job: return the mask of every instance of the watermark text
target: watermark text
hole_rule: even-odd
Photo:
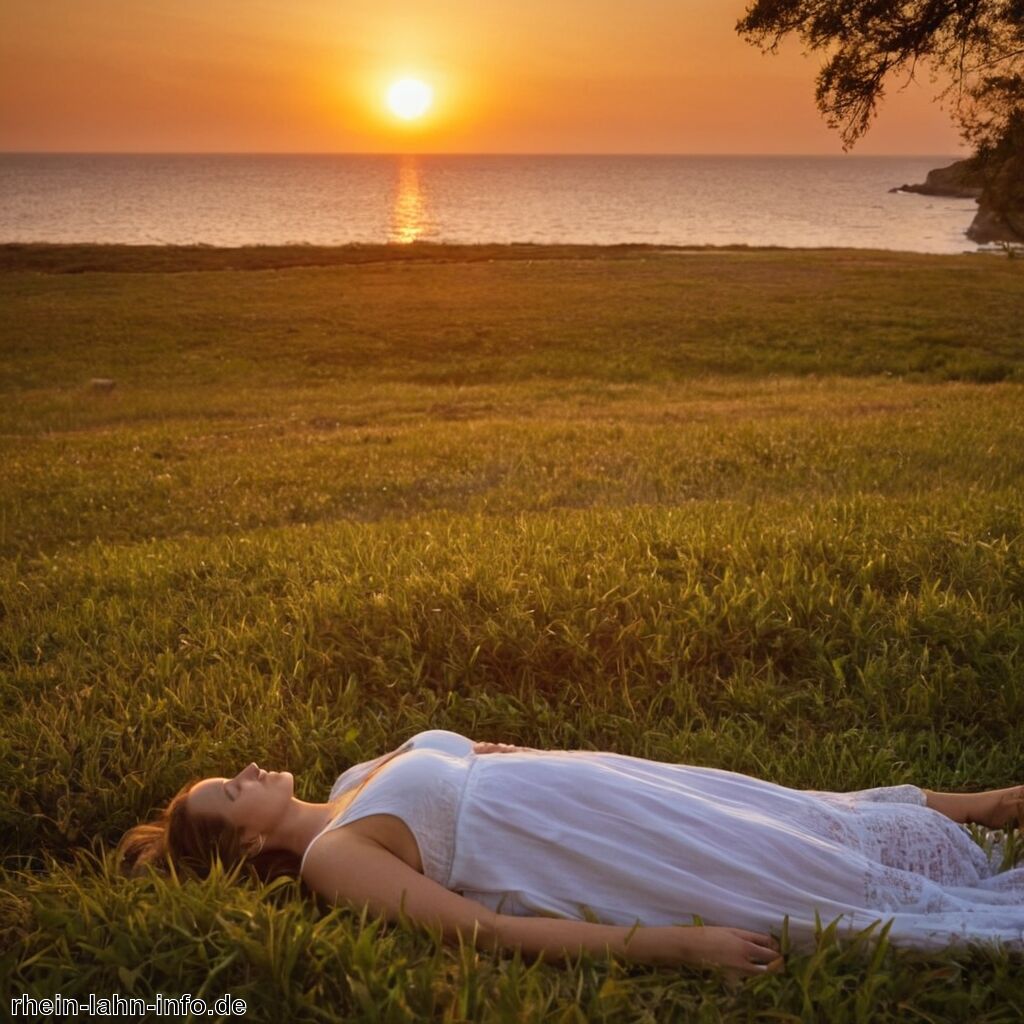
[[[153,1015],[171,1017],[199,1016],[220,1017],[245,1015],[247,1007],[243,999],[227,994],[208,1000],[188,994],[172,997],[158,993],[150,998],[125,996],[116,993],[103,996],[92,994],[81,1000],[57,994],[41,999],[24,995],[10,999],[11,1016],[68,1017],[87,1016],[104,1017]]]

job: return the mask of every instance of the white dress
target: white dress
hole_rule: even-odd
[[[816,914],[824,926],[837,919],[840,933],[848,937],[877,921],[891,921],[890,942],[928,950],[978,941],[1024,950],[1024,867],[998,872],[998,851],[989,857],[964,828],[926,806],[923,791],[908,785],[845,793],[794,790],[729,771],[656,762],[609,752],[561,751],[473,754],[470,739],[441,729],[414,735],[386,765],[388,755],[357,765],[341,775],[330,792],[333,798],[361,783],[376,767],[383,766],[324,832],[371,814],[393,814],[405,822],[417,840],[426,877],[504,915],[549,915],[628,926],[704,923],[780,934],[785,916],[795,949],[813,946]]]

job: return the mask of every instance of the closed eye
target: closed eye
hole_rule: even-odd
[[[234,797],[231,794],[228,789],[228,782],[223,782],[223,790],[226,796],[229,801],[233,801]]]

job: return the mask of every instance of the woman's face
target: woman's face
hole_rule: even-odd
[[[269,772],[259,768],[256,763],[251,763],[233,778],[209,778],[196,783],[189,792],[186,805],[190,814],[221,820],[241,830],[243,843],[253,839],[258,835],[268,836],[284,817],[293,797],[294,778],[290,772]]]

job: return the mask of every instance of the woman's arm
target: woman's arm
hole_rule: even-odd
[[[398,921],[403,914],[414,923],[429,929],[440,929],[443,941],[457,943],[460,937],[474,944],[493,944],[495,913],[482,905],[460,896],[421,874],[380,844],[361,836],[339,829],[321,836],[307,853],[302,874],[303,880],[312,890],[333,903],[346,903],[358,908],[365,906],[374,914],[382,914],[390,921]]]
[[[545,960],[562,961],[575,958],[581,951],[599,955],[614,955],[641,963],[665,965],[687,964],[702,967],[719,966],[735,972],[752,974],[780,970],[783,964],[778,944],[771,936],[728,927],[682,926],[627,927],[539,917],[519,917],[496,915],[496,941],[502,947],[520,948],[524,954],[535,954]]]
[[[770,961],[779,961],[778,947],[769,936],[727,928],[689,927],[624,927],[539,917],[524,918],[498,914],[429,880],[379,844],[340,829],[320,837],[306,858],[303,874],[306,885],[332,902],[364,906],[394,922],[403,914],[419,926],[440,930],[444,942],[455,943],[462,939],[482,948],[520,948],[524,953],[559,962],[586,952],[598,955],[618,955],[641,963],[666,964],[718,965],[751,974],[766,970]]]

